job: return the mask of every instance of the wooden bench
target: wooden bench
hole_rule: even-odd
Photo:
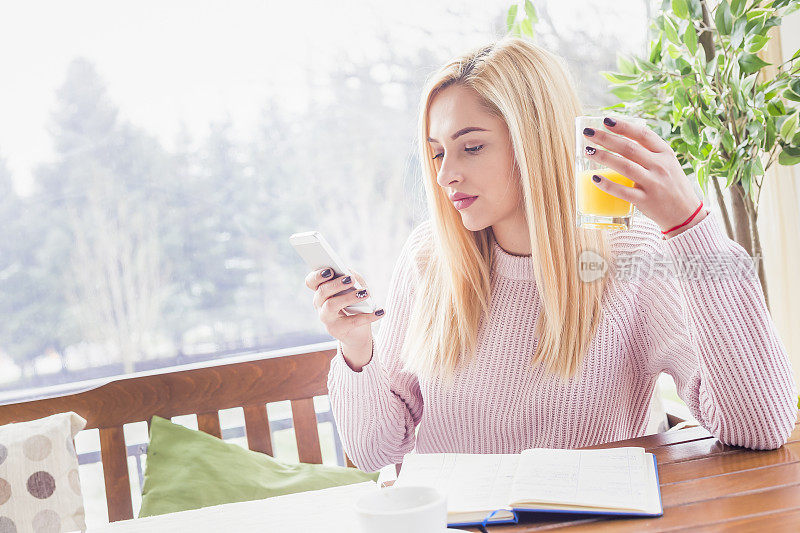
[[[174,416],[197,414],[198,429],[221,438],[219,410],[243,407],[247,443],[250,450],[273,455],[269,420],[267,416],[266,403],[290,400],[299,461],[320,464],[322,459],[313,397],[327,395],[327,377],[330,361],[336,353],[335,348],[307,352],[308,346],[279,351],[280,356],[227,362],[212,361],[186,370],[172,369],[139,374],[115,380],[72,394],[16,403],[0,405],[0,425],[37,419],[59,412],[74,411],[87,420],[86,429],[99,429],[101,454],[109,521],[132,519],[133,513],[126,445],[123,430],[124,425],[150,420],[155,415],[168,419]],[[670,428],[683,421],[668,413]],[[347,466],[355,465],[344,455]]]
[[[154,414],[170,420],[172,416],[197,414],[198,429],[221,438],[218,410],[243,407],[246,437],[249,449],[273,455],[266,403],[290,400],[299,460],[308,463],[323,463],[313,397],[327,395],[327,373],[335,348],[304,353],[301,347],[299,352],[272,358],[247,360],[228,363],[210,362],[208,366],[185,370],[158,372],[113,380],[98,387],[67,395],[11,404],[0,405],[0,425],[37,419],[60,412],[74,411],[87,420],[86,429],[99,429],[102,462],[109,521],[132,519],[133,513],[126,447],[123,431],[124,424],[150,421]],[[353,466],[352,462],[345,456],[347,466]]]

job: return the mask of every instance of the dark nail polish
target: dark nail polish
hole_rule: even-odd
[[[593,175],[592,178],[594,182],[600,182],[601,180],[600,176],[596,175]]]
[[[327,278],[331,276],[332,274],[332,269],[328,268],[322,272],[322,276],[323,278]]]
[[[341,280],[343,284],[347,284],[351,283],[352,280],[350,276],[347,276]]]
[[[384,310],[382,309],[380,309],[375,312],[375,314],[378,316],[382,316],[384,314]]]
[[[617,124],[616,120],[613,119],[609,117],[605,117],[603,122],[606,126],[613,127]]]
[[[596,153],[596,149],[594,147],[588,146],[585,149],[586,153],[590,155],[594,155]]]
[[[364,289],[357,292],[356,295],[357,298],[363,298],[365,297],[367,293],[366,289]]]
[[[583,133],[584,135],[592,137],[590,136],[592,136],[596,133],[595,132],[592,128],[587,128],[589,127],[585,128],[584,127]]]

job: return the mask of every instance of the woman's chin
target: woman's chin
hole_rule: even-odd
[[[462,213],[462,222],[465,228],[469,230],[474,232],[479,231],[487,227],[487,224],[483,223],[475,217]]]

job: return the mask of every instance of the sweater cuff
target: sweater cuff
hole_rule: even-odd
[[[673,237],[664,239],[666,247],[673,256],[706,255],[712,253],[730,253],[730,240],[711,212],[706,217],[694,226],[683,232]]]
[[[373,339],[373,351],[371,360],[367,365],[363,366],[360,372],[355,371],[348,365],[343,356],[341,342],[337,342],[337,352],[331,361],[329,376],[329,387],[334,387],[342,391],[347,391],[351,394],[359,395],[372,393],[378,389],[378,384],[382,375],[382,368],[379,360],[375,355],[375,343]]]

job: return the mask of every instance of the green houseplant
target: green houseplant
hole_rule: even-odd
[[[612,84],[612,92],[623,102],[610,106],[653,121],[659,134],[669,141],[688,174],[693,174],[706,194],[710,182],[716,195],[727,234],[758,260],[758,272],[765,298],[767,289],[757,222],[760,193],[766,171],[773,164],[793,165],[800,162],[800,136],[798,125],[798,103],[800,99],[800,49],[788,61],[775,65],[760,57],[771,38],[770,29],[779,26],[786,15],[800,8],[798,0],[755,1],[751,0],[722,0],[713,5],[706,0],[666,0],[651,26],[652,36],[647,57],[618,58],[618,72],[602,73]],[[730,192],[730,210],[724,200],[723,189]]]
[[[688,176],[692,174],[706,194],[710,182],[718,201],[727,233],[757,260],[762,256],[757,225],[759,196],[766,170],[773,164],[793,165],[800,162],[800,134],[798,104],[800,100],[800,49],[782,64],[770,64],[761,57],[770,38],[770,29],[779,26],[786,15],[800,8],[800,0],[721,0],[715,3],[704,0],[665,0],[660,11],[652,22],[646,57],[618,55],[616,72],[603,72],[604,77],[611,83],[611,91],[622,102],[606,107],[647,119],[655,131],[670,143]],[[508,12],[507,25],[511,34],[532,37],[537,13],[529,0],[525,0],[523,17],[518,16],[517,5],[512,5]],[[758,273],[766,299],[767,291],[763,261],[758,260]],[[730,210],[724,199],[724,190],[730,191]]]

